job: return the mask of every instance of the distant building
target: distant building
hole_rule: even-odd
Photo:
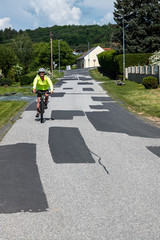
[[[73,50],[73,55],[77,56],[82,54],[82,51],[81,53],[74,51]]]
[[[96,67],[100,66],[99,63],[97,56],[99,54],[102,52],[106,51],[105,50],[99,46],[92,48],[81,56],[77,58],[77,68],[85,68]]]
[[[106,51],[114,50],[113,49],[113,48],[102,48]]]

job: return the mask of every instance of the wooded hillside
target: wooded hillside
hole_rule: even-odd
[[[20,30],[18,33],[16,30],[9,29],[1,30],[0,33],[0,43],[6,43],[17,36],[18,35],[24,33],[28,33],[33,43],[44,42],[49,42],[50,40],[50,31],[52,34],[53,41],[54,40],[62,39],[68,43],[71,48],[77,51],[86,51],[88,48],[88,43],[90,48],[96,46],[96,45],[100,45],[104,47],[109,47],[110,45],[110,40],[114,30],[114,25],[109,24],[101,26],[97,25],[72,25],[58,26],[56,25],[52,27],[40,28],[33,30],[29,30],[29,29],[24,31]]]

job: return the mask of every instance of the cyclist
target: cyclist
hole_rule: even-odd
[[[40,68],[38,71],[38,73],[33,82],[33,93],[36,93],[36,89],[38,90],[37,95],[37,112],[36,117],[39,117],[39,113],[40,101],[41,96],[40,92],[45,93],[45,108],[47,108],[47,104],[49,96],[49,86],[50,88],[50,93],[53,93],[53,84],[50,78],[45,74],[45,70],[44,68]]]

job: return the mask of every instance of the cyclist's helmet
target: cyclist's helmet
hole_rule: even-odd
[[[38,73],[43,73],[41,72],[45,73],[45,69],[44,68],[40,68],[38,71]]]

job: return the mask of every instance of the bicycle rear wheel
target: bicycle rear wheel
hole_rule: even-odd
[[[42,100],[40,103],[40,119],[41,123],[43,123],[43,119],[44,107],[44,102]]]

